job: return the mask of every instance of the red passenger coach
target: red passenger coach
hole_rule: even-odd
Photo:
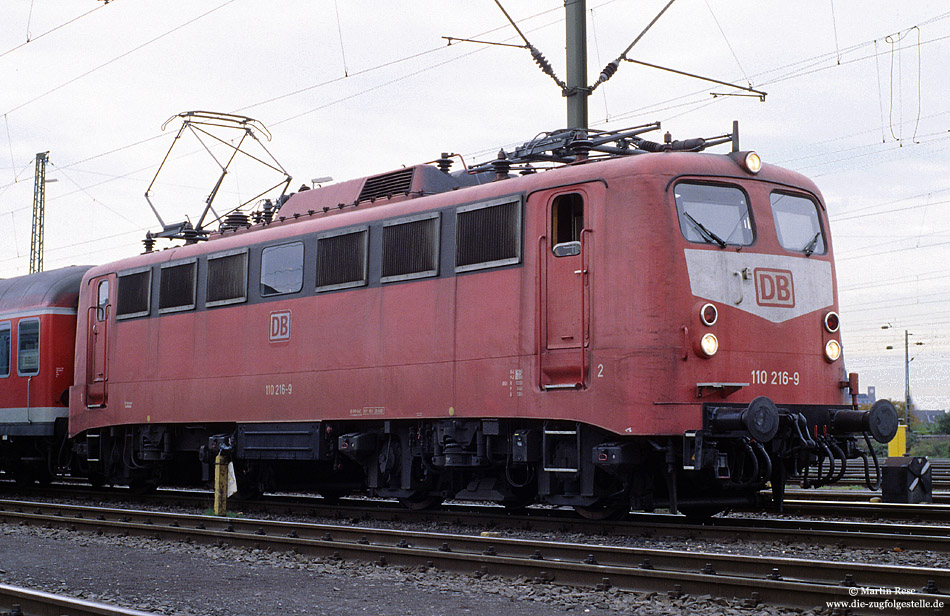
[[[72,382],[78,293],[82,277],[89,267],[70,267],[0,281],[0,469],[23,481],[49,478],[55,468],[49,457],[55,437],[61,442],[66,435],[68,408],[68,390]]]
[[[574,506],[588,516],[662,506],[698,514],[766,503],[768,481],[779,505],[788,475],[814,485],[839,479],[847,461],[866,456],[855,435],[890,440],[897,416],[885,403],[866,413],[849,404],[857,385],[843,367],[837,310],[836,283],[825,205],[815,185],[798,174],[760,163],[755,153],[705,154],[703,140],[658,144],[642,140],[639,129],[609,133],[566,131],[545,136],[479,167],[450,174],[451,158],[292,195],[252,220],[235,212],[210,239],[91,269],[82,282],[70,427],[79,454],[103,480],[145,484],[201,476],[213,454],[224,448],[233,459],[244,493],[303,485],[334,497],[360,488],[422,507],[450,497],[492,500],[519,507],[535,501]]]

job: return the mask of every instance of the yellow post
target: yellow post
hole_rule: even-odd
[[[897,429],[896,436],[888,443],[888,457],[900,457],[906,455],[906,436],[907,426],[904,424],[900,424]]]
[[[225,516],[227,509],[228,485],[228,460],[222,453],[218,453],[214,463],[215,467],[214,514],[220,516]]]

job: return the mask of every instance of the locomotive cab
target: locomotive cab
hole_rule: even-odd
[[[685,262],[682,329],[692,348],[684,351],[680,368],[681,386],[702,404],[702,429],[683,432],[683,484],[692,496],[709,496],[709,510],[718,496],[746,493],[771,484],[775,504],[780,508],[787,477],[798,477],[807,488],[840,480],[849,461],[863,458],[867,484],[873,487],[867,456],[873,456],[869,435],[884,444],[893,438],[898,423],[895,409],[885,400],[868,412],[855,411],[849,396],[857,393],[857,375],[847,375],[843,363],[834,268],[826,211],[819,191],[804,177],[766,165],[753,156],[751,167],[741,163],[744,173],[724,170],[708,176],[685,173],[670,180],[670,191],[676,215],[674,240]],[[743,163],[751,159],[749,154],[730,157]],[[855,435],[863,435],[867,451],[858,445]]]

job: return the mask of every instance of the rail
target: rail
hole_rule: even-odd
[[[719,597],[744,599],[751,607],[763,603],[812,608],[828,601],[848,601],[855,588],[890,589],[898,578],[903,588],[914,589],[914,600],[946,603],[950,598],[950,569],[833,562],[804,558],[770,557],[517,539],[491,536],[385,529],[339,524],[321,524],[233,518],[26,502],[4,502],[0,518],[9,523],[35,524],[71,530],[135,535],[164,539],[305,553],[337,561],[354,560],[383,566],[396,565],[447,569],[482,575],[532,578],[536,583],[668,593],[672,596],[708,594]]]
[[[65,614],[72,616],[154,616],[154,614],[55,594],[10,585],[0,584],[0,613],[12,616],[58,616]]]

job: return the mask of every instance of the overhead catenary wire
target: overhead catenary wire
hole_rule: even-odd
[[[529,41],[517,24],[504,7],[499,0],[494,1],[523,41],[525,48],[529,50],[534,60],[538,65],[542,72],[552,78],[561,88],[564,92],[568,88],[567,83],[560,79],[555,73],[551,65],[540,51],[533,45]]]
[[[600,49],[600,44],[597,35],[595,14],[593,8],[589,9],[591,28],[594,41],[595,52],[598,64],[601,64]],[[604,104],[605,122],[610,122],[610,117],[607,100],[606,89],[601,89],[601,95]]]
[[[140,224],[126,216],[121,212],[115,208],[113,208],[94,196],[85,188],[73,179],[69,174],[65,173],[65,170],[50,163],[58,172],[58,174],[77,187],[77,189],[90,198],[92,202],[104,208],[113,214],[133,224]]]
[[[78,21],[110,4],[112,2],[105,2],[86,12],[34,37],[31,37],[28,23],[27,32],[27,40],[24,42],[0,53],[0,58],[12,53],[29,44]],[[33,4],[31,0],[30,15],[28,22],[32,20]]]
[[[611,78],[617,71],[621,62],[627,60],[627,55],[630,51],[656,23],[676,0],[670,0],[645,28],[639,34],[618,57],[606,66],[602,71],[598,79],[590,88],[591,92]]]
[[[334,7],[335,11],[340,45],[341,55],[345,77],[349,77],[347,66],[343,36],[338,4],[338,0],[334,0]]]
[[[747,75],[731,43],[718,19],[715,14],[708,0],[704,0],[708,10],[721,34],[747,84],[751,88],[752,84]]]
[[[8,110],[5,115],[18,111],[37,101],[74,83],[156,42],[230,5],[238,0],[226,0],[225,2],[155,37],[133,48],[128,50],[113,58],[34,97]]]
[[[838,58],[838,64],[840,64],[840,51],[838,39],[838,35],[836,18],[834,6],[834,0],[830,0],[831,13],[834,38],[835,46]]]
[[[11,163],[11,167],[14,171],[14,184],[16,181],[16,175],[15,171],[16,167],[15,156],[14,156],[12,140],[10,133],[9,124],[9,120],[6,114],[4,114],[4,121],[10,157]]]
[[[248,107],[242,108],[244,109],[265,104],[281,98],[293,95],[301,92],[328,84],[339,80],[333,80],[326,82],[295,91],[278,97],[273,97],[267,100],[256,103]],[[310,110],[311,111],[315,111],[329,106],[355,97],[385,86],[395,82],[396,80],[391,80],[391,81],[376,87],[365,89],[358,93],[318,107]],[[406,58],[381,64],[366,70],[365,72],[388,66],[397,62],[404,61]],[[677,107],[686,106],[691,106],[695,109],[697,105],[696,103],[686,103],[682,105],[670,105],[665,108],[660,108],[660,110],[669,110]],[[419,54],[416,54],[406,57],[411,58],[415,57],[436,51],[435,49],[431,50],[428,50]],[[282,122],[289,121],[307,114],[305,113],[280,120]],[[422,71],[418,71],[403,78],[407,78],[417,74]],[[91,157],[83,160],[88,160],[106,154],[104,154]],[[702,107],[706,107],[705,103],[699,106]],[[79,163],[78,162],[67,166],[72,166]],[[685,113],[691,112],[688,109]],[[157,136],[152,138],[157,138],[161,136]],[[148,140],[143,140],[141,143]]]
[[[26,42],[29,42],[31,38],[30,33],[30,27],[32,19],[32,15],[35,2],[35,0],[31,0],[29,12],[26,29]]]
[[[344,77],[337,77],[303,87],[240,107],[231,112],[240,113],[275,102],[296,96],[310,91],[342,82],[346,79],[364,75],[397,65],[429,55],[444,52],[446,46],[438,46],[380,63],[359,71],[349,73]],[[474,35],[470,38],[464,39],[452,37],[443,37],[453,40],[472,40],[500,30],[504,27],[497,27]],[[533,14],[525,19],[533,19],[553,12],[558,9],[550,9]],[[601,6],[615,2],[617,0],[609,0],[597,6]],[[455,59],[460,59],[472,55],[467,53]],[[436,66],[431,67],[443,66],[447,62],[441,62]],[[390,80],[387,85],[400,80]],[[362,93],[373,91],[373,89],[366,89]],[[521,44],[516,47],[523,47]]]
[[[896,141],[903,142],[902,136],[894,135],[894,123],[893,119],[894,101],[894,60],[896,55],[899,61],[901,49],[900,44],[911,31],[916,31],[917,35],[917,112],[914,133],[910,141],[915,141],[921,113],[921,58],[920,29],[917,25],[903,32],[886,36],[884,40],[891,45],[890,56],[890,130],[892,138]],[[903,123],[903,93],[902,64],[899,63],[898,89],[899,93],[899,103],[901,118],[901,127]],[[897,46],[895,54],[895,45]]]
[[[373,88],[371,88],[369,89],[363,90],[362,94],[363,93],[369,92],[373,90]],[[392,83],[392,81],[388,82],[387,83],[382,85],[387,85],[390,83]],[[346,99],[340,99],[343,100],[348,100],[348,98]]]

